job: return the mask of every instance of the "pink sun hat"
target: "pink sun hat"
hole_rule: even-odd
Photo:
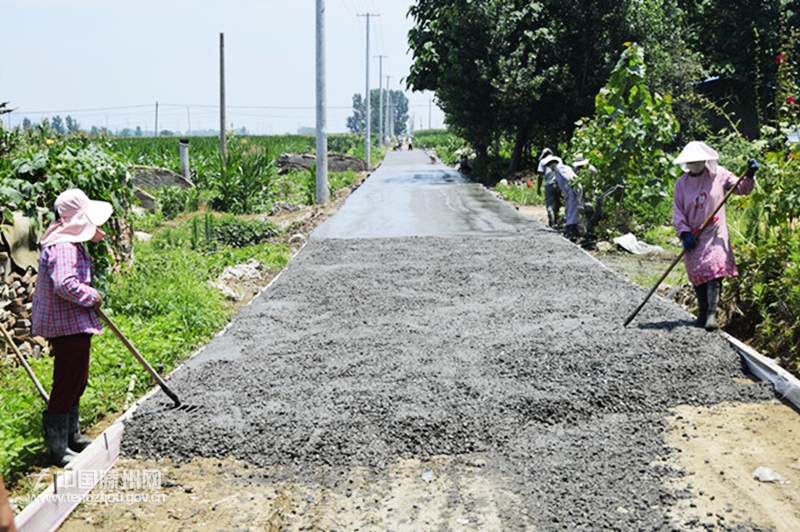
[[[86,194],[79,189],[70,189],[60,193],[55,202],[55,208],[59,218],[48,229],[40,242],[42,248],[63,242],[83,243],[90,240],[102,224],[106,222],[112,214],[113,208],[110,203],[103,201],[90,200]]]

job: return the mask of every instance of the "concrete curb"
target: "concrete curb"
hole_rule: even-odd
[[[721,335],[737,350],[751,372],[761,380],[772,382],[776,392],[783,399],[789,402],[800,411],[800,381],[787,371],[779,366],[771,359],[759,353],[742,342],[726,333],[722,332]]]
[[[30,532],[54,531],[60,526],[118,460],[120,444],[124,425],[114,423],[60,473],[54,474],[54,481],[14,519],[18,532]]]

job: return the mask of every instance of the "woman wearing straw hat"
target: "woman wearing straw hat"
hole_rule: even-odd
[[[577,194],[572,185],[576,182],[576,175],[571,167],[563,163],[561,159],[553,155],[548,155],[542,161],[543,166],[554,173],[559,193],[564,197],[565,209],[565,236],[571,240],[575,240],[578,237],[580,229],[579,207]]]
[[[54,464],[63,467],[92,441],[79,433],[79,401],[88,381],[89,358],[92,335],[102,333],[102,326],[95,312],[102,302],[101,296],[92,285],[93,280],[91,259],[84,245],[87,241],[98,242],[106,235],[99,227],[108,220],[112,212],[112,205],[106,202],[90,200],[82,190],[70,189],[60,194],[54,203],[58,219],[52,223],[40,241],[41,251],[36,289],[34,293],[32,311],[32,333],[47,338],[51,345],[54,359],[53,384],[47,410],[43,414],[44,436]]]
[[[548,227],[555,228],[560,207],[561,195],[558,185],[555,170],[543,162],[547,159],[550,163],[554,159],[559,159],[554,157],[552,150],[545,148],[540,155],[537,172],[538,176],[537,183],[537,194],[542,195],[541,187],[543,180],[545,184],[545,191],[544,196],[548,220]]]
[[[695,325],[713,331],[719,328],[717,314],[723,278],[738,275],[728,233],[724,204],[705,229],[700,233],[701,227],[705,221],[724,200],[727,192],[736,185],[735,194],[748,195],[753,190],[758,163],[752,159],[748,162],[746,177],[737,185],[737,175],[718,165],[718,153],[703,142],[693,141],[688,143],[673,163],[680,165],[684,173],[675,184],[673,212],[673,225],[685,251],[684,260],[688,277],[695,290],[698,303],[698,314]]]

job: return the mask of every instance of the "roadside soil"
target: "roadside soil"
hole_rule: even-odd
[[[111,500],[119,490],[95,490],[98,501],[79,507],[60,529],[65,531],[140,530],[188,531],[193,530],[313,531],[444,530],[502,531],[512,522],[515,530],[536,530],[533,517],[537,510],[512,491],[517,474],[536,474],[531,471],[512,471],[503,467],[498,456],[479,446],[458,446],[450,453],[422,457],[410,451],[387,463],[332,465],[321,459],[311,475],[301,464],[264,466],[235,458],[223,448],[215,458],[121,459],[114,469],[119,472],[142,469],[161,470],[161,485],[152,501],[102,502],[103,493]],[[662,465],[676,471],[661,497],[673,497],[670,519],[675,530],[800,530],[800,426],[798,413],[775,399],[748,402],[721,402],[712,406],[678,405],[662,423],[666,442],[673,451]],[[286,215],[279,223],[287,224],[286,237],[297,251],[313,228],[337,210],[346,197],[344,193],[328,206]],[[271,281],[271,276],[234,287],[247,296],[236,305],[244,306]],[[616,254],[606,265],[616,271],[641,267],[641,260]],[[781,474],[780,481],[762,482],[752,477],[757,467],[766,467]],[[520,208],[521,213],[547,225],[542,208]],[[563,500],[580,515],[580,494],[564,493]],[[500,434],[497,438],[545,438],[520,427],[520,434]],[[630,509],[620,507],[613,509],[623,524]],[[653,262],[652,268],[660,273],[671,260]],[[587,430],[599,438],[606,428],[598,425]],[[744,378],[738,385],[755,388],[760,386]],[[111,420],[106,420],[91,431],[98,434]],[[541,470],[542,475],[560,474],[558,470]],[[605,263],[603,252],[593,256]]]

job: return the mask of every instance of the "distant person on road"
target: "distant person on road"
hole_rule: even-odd
[[[47,409],[43,414],[44,435],[54,465],[63,467],[92,441],[79,434],[79,402],[88,381],[90,348],[92,335],[102,333],[102,326],[94,310],[102,305],[101,296],[94,287],[91,258],[83,243],[101,241],[106,234],[99,228],[108,220],[112,212],[111,203],[90,200],[80,189],[70,189],[61,193],[55,201],[56,219],[50,226],[40,241],[41,249],[36,289],[34,293],[32,311],[32,333],[47,338],[52,348],[54,363],[52,389]]]
[[[473,165],[469,158],[468,158],[466,154],[462,154],[459,161],[458,165],[458,169],[462,174],[466,175],[470,175],[473,169]]]
[[[2,475],[0,475],[0,532],[16,532],[16,528],[14,522],[15,513],[11,507],[9,500],[3,481]]]
[[[561,200],[561,193],[559,189],[554,169],[547,166],[543,161],[549,157],[553,157],[553,152],[549,148],[545,148],[540,155],[537,171],[538,176],[537,181],[537,194],[542,195],[541,186],[543,180],[545,184],[544,196],[548,219],[548,227],[555,228],[557,223]]]
[[[725,208],[723,204],[706,229],[699,233],[704,222],[723,201],[727,192],[736,185],[737,175],[718,165],[718,153],[703,142],[693,141],[688,143],[673,163],[680,165],[684,173],[675,184],[673,214],[673,225],[685,251],[684,261],[689,279],[694,287],[698,303],[698,316],[694,324],[712,332],[719,328],[717,316],[723,278],[738,275],[728,233]],[[752,158],[748,163],[746,175],[733,192],[745,196],[753,190],[758,163]]]
[[[569,239],[574,241],[579,236],[580,228],[580,221],[578,197],[573,187],[576,182],[577,176],[570,166],[564,164],[561,159],[553,155],[548,155],[542,162],[546,169],[550,169],[555,176],[558,189],[560,194],[564,197],[565,205],[565,234]]]

